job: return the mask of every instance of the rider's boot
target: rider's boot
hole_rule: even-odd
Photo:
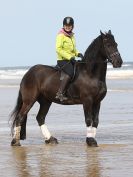
[[[69,75],[65,74],[63,75],[63,79],[61,80],[60,87],[57,93],[55,98],[60,100],[61,102],[68,99],[64,94],[65,93],[65,89],[70,81],[71,79]]]

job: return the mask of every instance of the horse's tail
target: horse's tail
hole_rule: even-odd
[[[22,100],[22,96],[20,90],[19,91],[18,96],[15,108],[14,109],[11,114],[11,125],[12,123],[11,128],[11,133],[13,136],[13,132],[16,122],[18,118],[18,114],[22,106],[23,101]]]

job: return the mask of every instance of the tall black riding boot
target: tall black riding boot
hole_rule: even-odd
[[[67,97],[64,96],[65,90],[67,86],[70,81],[70,79],[71,79],[69,75],[65,74],[63,74],[63,79],[61,80],[60,87],[57,93],[55,98],[60,100],[61,102],[68,99],[67,98]]]

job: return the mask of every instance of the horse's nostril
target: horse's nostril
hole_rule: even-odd
[[[118,60],[116,64],[118,64],[116,65],[120,67],[122,64],[122,60]]]
[[[118,66],[120,63],[119,59],[117,62]]]

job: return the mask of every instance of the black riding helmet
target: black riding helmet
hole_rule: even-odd
[[[74,26],[74,21],[72,17],[65,17],[63,21],[63,27],[65,25]]]

